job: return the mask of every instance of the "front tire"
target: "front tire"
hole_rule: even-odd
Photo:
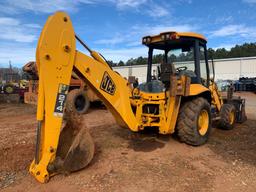
[[[178,117],[176,129],[178,137],[179,137],[180,141],[184,142],[190,145],[198,146],[204,144],[208,139],[211,129],[211,113],[210,106],[209,102],[205,99],[201,97],[198,97],[186,102],[181,106],[180,111]]]
[[[230,104],[223,104],[220,111],[220,118],[219,122],[218,127],[222,129],[229,130],[233,129],[234,127],[236,114],[236,110],[234,105]]]

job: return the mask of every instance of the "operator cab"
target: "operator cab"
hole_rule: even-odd
[[[147,92],[162,92],[160,88],[162,83],[165,89],[168,89],[170,85],[170,76],[173,75],[179,76],[184,75],[190,77],[192,84],[201,84],[207,87],[209,86],[209,70],[207,56],[207,49],[206,44],[207,42],[204,36],[194,33],[165,32],[158,35],[152,36],[146,36],[142,38],[142,43],[149,48],[148,52],[147,81],[146,83],[142,85],[142,89]],[[160,57],[162,63],[156,67],[158,68],[153,69],[153,74],[152,71],[152,66],[157,58],[158,62]],[[159,88],[156,91],[154,88],[155,86]]]

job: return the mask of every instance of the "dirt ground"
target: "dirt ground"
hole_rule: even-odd
[[[98,191],[139,192],[150,192],[185,191],[208,192],[212,191],[221,192],[225,191],[240,192],[244,191],[255,192],[256,190],[256,95],[252,93],[245,93],[241,95],[247,99],[247,109],[248,120],[243,124],[237,124],[234,130],[226,131],[215,128],[213,129],[208,143],[199,147],[192,147],[180,142],[173,136],[160,136],[154,133],[133,134],[128,129],[124,129],[117,126],[111,114],[105,108],[97,109],[92,109],[89,114],[84,115],[84,121],[89,128],[96,142],[96,154],[91,164],[85,169],[67,176],[63,175],[56,175],[46,184],[39,184],[28,172],[28,168],[33,158],[34,154],[36,124],[35,115],[36,110],[33,106],[22,104],[0,104],[0,191],[16,191],[20,192],[27,191],[51,192],[62,191],[87,191],[94,192]]]

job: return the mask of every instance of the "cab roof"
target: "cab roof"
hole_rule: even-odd
[[[147,45],[153,43],[157,43],[169,41],[177,40],[184,37],[187,38],[193,38],[205,41],[206,42],[207,42],[206,38],[202,35],[197,33],[189,32],[183,32],[167,31],[169,32],[164,32],[157,35],[147,36],[143,37],[142,39],[142,43]]]

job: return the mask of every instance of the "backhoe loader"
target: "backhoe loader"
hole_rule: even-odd
[[[181,141],[191,145],[198,146],[204,144],[207,140],[211,131],[212,113],[219,118],[222,128],[233,127],[236,120],[236,110],[231,103],[225,104],[217,91],[216,84],[211,80],[207,57],[206,40],[203,36],[195,33],[165,32],[158,35],[143,37],[142,43],[148,47],[147,81],[133,89],[127,80],[114,71],[102,55],[90,49],[75,33],[69,16],[63,12],[57,12],[49,17],[41,33],[36,50],[36,61],[39,74],[39,84],[37,114],[38,123],[35,156],[34,160],[30,166],[30,172],[38,181],[43,183],[48,181],[50,177],[58,173],[67,173],[79,170],[88,165],[94,156],[94,144],[89,132],[81,123],[79,115],[73,113],[66,101],[69,97],[68,89],[72,73],[74,73],[87,84],[104,103],[113,115],[119,126],[128,128],[134,132],[152,128],[157,129],[160,134],[171,134],[176,132]],[[152,57],[155,50],[163,52],[163,63],[159,66],[157,77],[152,75]],[[75,49],[77,41],[89,52],[90,56]],[[242,112],[238,108],[238,113]]]

